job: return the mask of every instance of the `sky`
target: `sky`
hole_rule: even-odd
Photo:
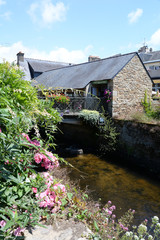
[[[137,51],[144,44],[155,51],[160,49],[160,0],[73,0],[0,0],[0,63],[4,60],[11,62],[16,61],[16,54],[20,51],[24,53],[26,58],[31,58],[71,63],[78,63],[87,62],[90,55],[104,58],[119,54],[123,54]]]

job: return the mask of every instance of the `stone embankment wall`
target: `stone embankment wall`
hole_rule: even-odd
[[[118,132],[120,133],[119,138],[119,143],[117,152],[117,156],[126,162],[131,166],[136,166],[141,169],[155,177],[160,179],[160,126],[157,125],[138,123],[130,121],[116,120],[115,121],[115,125],[117,129]]]

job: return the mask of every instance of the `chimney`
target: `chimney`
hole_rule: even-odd
[[[145,53],[148,52],[148,46],[146,45],[142,46],[138,51],[140,53],[141,52]]]
[[[24,62],[24,53],[20,52],[18,53],[17,54],[17,65],[19,65],[19,62]]]
[[[88,58],[88,62],[90,62],[99,60],[101,59],[97,56],[89,56]]]

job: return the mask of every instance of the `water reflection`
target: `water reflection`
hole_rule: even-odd
[[[83,172],[80,172],[79,172],[74,169],[69,169],[71,170],[70,175],[71,179],[80,179],[80,185],[83,190],[87,185],[89,190],[91,190],[91,194],[94,200],[101,198],[102,203],[105,203],[109,200],[118,207],[117,208],[116,214],[120,216],[130,208],[136,210],[135,221],[134,223],[138,224],[146,218],[149,219],[155,215],[160,216],[160,190],[159,185],[156,181],[152,181],[146,178],[139,174],[137,174],[126,168],[124,168],[103,160],[91,154],[81,155],[73,158],[67,158],[67,161],[77,168]],[[81,173],[84,172],[85,174]]]

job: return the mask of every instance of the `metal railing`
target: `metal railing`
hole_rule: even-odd
[[[72,113],[77,113],[84,109],[91,110],[96,110],[100,112],[102,111],[102,106],[106,112],[107,110],[108,112],[108,105],[106,102],[105,98],[93,97],[78,97],[74,96],[76,97],[69,97],[70,99],[69,103],[62,103],[55,101],[54,102],[53,108],[55,108],[58,112],[67,114]],[[50,99],[52,99],[51,97]]]

